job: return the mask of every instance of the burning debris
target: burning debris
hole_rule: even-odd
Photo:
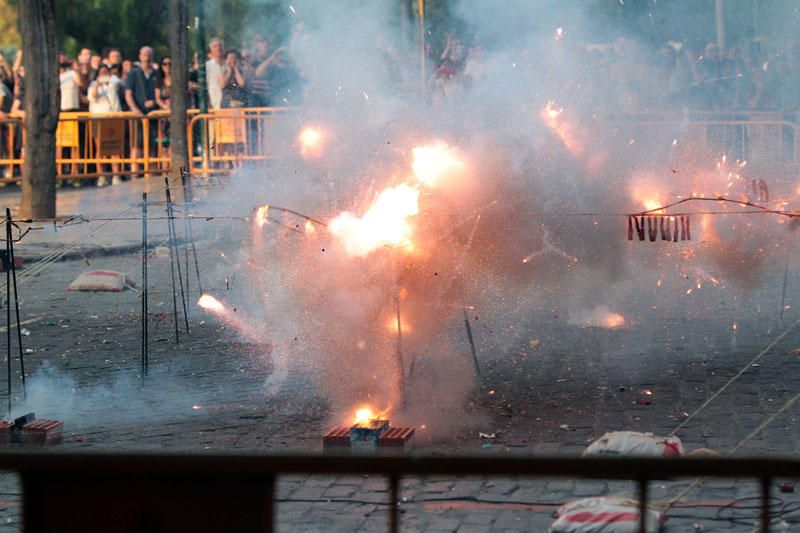
[[[375,413],[369,407],[362,407],[356,413],[354,423],[348,427],[337,427],[330,430],[323,438],[323,448],[327,451],[348,451],[352,453],[362,453],[371,454],[388,451],[401,452],[409,451],[413,445],[414,429],[407,427],[391,427],[385,412],[381,413]]]

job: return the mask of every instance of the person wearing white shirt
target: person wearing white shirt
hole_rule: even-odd
[[[119,87],[122,83],[118,76],[110,74],[110,68],[104,64],[100,64],[97,77],[90,85],[88,90],[89,112],[98,114],[118,112],[122,110],[119,96]],[[110,136],[110,128],[120,127],[120,120],[111,121],[107,119],[102,121],[93,121],[93,135],[97,154],[101,157],[109,157],[101,151],[101,143],[104,133]],[[116,185],[122,181],[119,175],[120,163],[111,163],[112,176],[112,184]],[[101,175],[97,181],[97,186],[102,187],[108,184],[107,176]],[[118,155],[111,156],[117,160]]]
[[[220,84],[220,80],[225,73],[224,52],[224,45],[222,39],[214,38],[209,42],[210,52],[210,58],[206,63],[206,72],[207,86],[209,98],[209,105],[211,109],[217,109],[221,108],[222,96],[222,89]]]
[[[60,73],[59,77],[61,92],[61,111],[80,111],[80,90],[82,86],[81,76],[76,71],[72,69],[69,62],[62,62],[60,65]]]

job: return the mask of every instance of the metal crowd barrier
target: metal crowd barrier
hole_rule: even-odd
[[[793,113],[771,112],[708,112],[697,111],[681,113],[651,112],[613,113],[605,116],[605,123],[617,129],[617,133],[629,136],[632,140],[647,143],[651,146],[669,146],[676,138],[684,145],[688,143],[717,155],[727,154],[728,159],[744,161],[769,167],[797,167],[800,162],[800,139],[798,135],[797,116]]]
[[[271,156],[268,133],[275,121],[296,111],[294,108],[268,108],[232,108],[215,110],[209,113],[195,114],[189,118],[188,133],[188,144],[193,150],[190,160],[190,173],[198,175],[225,174],[247,162],[267,161]]]
[[[608,457],[599,458],[468,456],[437,457],[413,456],[322,456],[318,455],[148,454],[2,452],[0,456],[0,470],[18,472],[22,480],[23,526],[28,533],[60,530],[64,532],[123,531],[273,531],[275,527],[275,481],[280,475],[295,474],[328,475],[379,475],[388,478],[387,519],[391,532],[400,530],[399,491],[401,477],[437,475],[462,476],[582,478],[635,481],[639,486],[640,531],[644,532],[649,482],[680,478],[713,477],[760,480],[760,532],[768,532],[771,520],[769,506],[771,482],[776,478],[797,478],[800,474],[800,460],[793,458],[654,458]]]
[[[129,112],[100,114],[61,112],[56,133],[56,162],[58,179],[93,179],[101,176],[162,175],[170,171],[170,112],[158,110],[142,117]],[[200,115],[196,110],[188,111],[188,143],[190,147],[191,171],[200,174],[227,174],[247,161],[264,161],[270,156],[267,145],[267,131],[276,116],[285,115],[289,108],[243,108],[217,110]],[[0,118],[0,182],[12,182],[21,179],[25,143],[24,120],[19,117]]]
[[[687,112],[683,113],[636,112],[607,114],[603,121],[624,141],[633,140],[659,151],[677,139],[683,144],[689,143],[715,154],[726,154],[730,158],[773,167],[800,169],[800,138],[795,115],[776,112]],[[170,169],[170,132],[168,111],[157,111],[145,116],[137,116],[131,113],[92,114],[88,113],[61,113],[56,138],[57,179],[79,179],[113,175],[166,174]],[[271,130],[279,120],[296,111],[292,108],[240,108],[216,110],[202,114],[190,109],[187,130],[191,172],[197,175],[227,174],[247,162],[265,161],[272,157]],[[0,182],[19,181],[24,156],[25,136],[22,119],[15,117],[0,119]]]

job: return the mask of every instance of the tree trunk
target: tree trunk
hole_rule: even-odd
[[[172,86],[170,102],[171,115],[170,124],[170,145],[172,174],[176,176],[180,168],[188,169],[189,165],[187,135],[188,74],[189,69],[188,24],[188,11],[187,0],[169,0],[169,46],[172,65]]]
[[[27,218],[53,218],[56,214],[56,141],[55,137],[60,108],[60,94],[54,7],[55,0],[26,0],[19,3],[19,21],[24,52],[23,59],[25,70],[25,133],[26,137],[23,167],[22,194],[20,215]]]

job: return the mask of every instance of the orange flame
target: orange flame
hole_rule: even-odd
[[[563,108],[556,108],[554,101],[549,101],[545,106],[540,113],[540,117],[544,124],[558,136],[573,155],[578,156],[582,155],[584,151],[584,146],[576,134],[574,126],[564,120],[562,116]]]
[[[328,226],[331,233],[342,240],[347,254],[364,257],[381,246],[388,246],[413,251],[412,229],[409,219],[419,213],[419,191],[406,184],[400,184],[383,190],[363,216],[359,217],[349,212],[343,212],[331,221]]]
[[[452,172],[463,168],[465,165],[454,148],[443,142],[439,141],[431,145],[416,147],[412,149],[412,169],[417,179],[420,183],[429,187],[435,187],[444,176]]]
[[[199,299],[197,303],[198,306],[206,310],[218,313],[222,313],[225,312],[225,306],[218,300],[212,296],[207,294],[203,294]]]
[[[391,409],[391,406],[384,410],[379,412],[368,405],[363,405],[356,409],[353,422],[355,425],[366,424],[373,420],[385,419]]]
[[[307,126],[301,130],[298,136],[298,140],[301,150],[301,155],[305,158],[316,158],[321,156],[324,146],[324,140],[321,128],[314,126]]]
[[[369,407],[362,407],[356,411],[354,423],[357,424],[361,424],[366,423],[375,418],[376,418],[374,411]]]
[[[264,204],[266,205],[261,206],[256,209],[254,218],[254,222],[257,228],[261,228],[267,223],[268,219],[269,209],[269,204]]]

